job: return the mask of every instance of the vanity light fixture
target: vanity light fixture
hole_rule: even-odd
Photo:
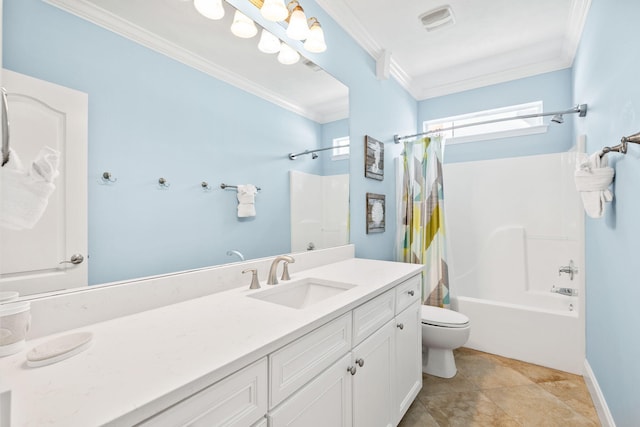
[[[194,5],[196,9],[200,14],[209,19],[216,20],[223,19],[225,12],[222,4],[222,0],[194,0]]]
[[[309,29],[304,11],[297,0],[292,0],[287,7],[290,12],[289,22],[286,33],[289,38],[296,40],[305,40],[309,35]]]
[[[254,37],[257,33],[257,28],[254,22],[249,18],[238,10],[236,10],[234,16],[233,22],[231,26],[231,32],[238,37],[243,38],[250,38]]]
[[[289,11],[285,5],[284,0],[265,0],[261,8],[260,7],[261,14],[264,18],[270,21],[276,22],[281,21],[285,21],[289,15]]]
[[[318,21],[315,17],[309,18],[309,35],[304,44],[304,48],[308,51],[314,53],[321,53],[326,51],[327,47],[325,42],[323,30]]]
[[[298,62],[300,58],[300,54],[295,50],[283,42],[281,44],[280,51],[277,58],[280,63],[284,65],[290,65],[294,64]]]
[[[261,52],[269,54],[279,53],[280,49],[280,40],[266,29],[262,29],[260,40],[258,44],[258,48]]]

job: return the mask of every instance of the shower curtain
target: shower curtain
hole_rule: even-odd
[[[417,141],[405,142],[401,163],[397,168],[398,213],[399,223],[397,241],[397,259],[404,262],[424,264],[422,292],[422,300],[423,304],[449,308],[449,287],[445,240],[442,164],[444,149],[442,136],[431,138],[424,138]]]

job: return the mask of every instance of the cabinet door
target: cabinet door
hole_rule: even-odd
[[[300,390],[294,394],[275,410],[269,413],[270,427],[348,427],[352,426],[352,377],[348,370],[350,363],[350,353],[341,359]]]
[[[420,303],[417,301],[396,317],[395,340],[395,356],[396,362],[395,385],[396,404],[395,409],[397,423],[404,415],[422,387],[422,376],[421,367],[422,359],[420,311]]]
[[[395,320],[391,320],[376,332],[355,348],[352,355],[352,362],[357,371],[353,377],[353,401],[354,427],[383,427],[392,426],[395,420],[395,404],[393,391],[395,363],[394,346]]]
[[[170,427],[179,426],[202,427],[238,427],[250,425],[259,420],[267,411],[267,362],[265,358],[237,372],[171,407],[157,415],[139,424],[139,426],[150,427]]]

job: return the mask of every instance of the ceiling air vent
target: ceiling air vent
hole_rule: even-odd
[[[433,31],[455,23],[453,12],[450,5],[446,5],[432,10],[425,13],[419,16],[421,22],[427,31]]]

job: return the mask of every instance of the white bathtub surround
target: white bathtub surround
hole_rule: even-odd
[[[575,166],[575,152],[451,164],[446,164],[444,173],[450,256],[450,276],[452,291],[452,307],[468,316],[473,326],[467,346],[476,349],[578,374],[582,373],[585,351],[584,322],[584,228],[581,202],[573,181]],[[551,292],[553,286],[577,289],[578,296],[566,296]],[[572,259],[578,270],[572,281],[569,274],[559,274],[560,267],[569,265]]]
[[[294,309],[246,296],[266,289],[249,290],[246,277],[241,277],[243,285],[221,292],[84,326],[72,331],[91,331],[94,336],[92,345],[85,351],[58,364],[32,369],[24,369],[25,352],[0,359],[0,369],[5,388],[12,389],[13,427],[44,425],[132,425],[178,402],[190,397],[240,369],[262,360],[285,345],[350,312],[376,296],[388,295],[392,288],[420,272],[422,266],[416,265],[350,258],[314,268],[292,272],[292,281],[310,278],[353,284],[353,288],[301,310]],[[173,287],[173,282],[189,287],[197,272],[163,278],[164,285]],[[60,334],[28,341],[27,349],[37,345]],[[125,291],[116,287],[101,289],[103,299],[110,290],[115,294]],[[388,322],[384,334],[401,330]],[[246,268],[247,262],[223,268]],[[396,313],[408,309],[396,302]],[[366,321],[369,312],[376,314],[379,310],[368,310],[363,313]],[[57,297],[59,304],[64,305],[63,297]],[[414,316],[415,324],[417,333],[418,316]],[[129,294],[139,296],[138,289]],[[403,301],[397,294],[394,300]]]
[[[301,251],[325,248],[346,244],[349,239],[349,174],[322,176],[296,171],[290,171],[291,247],[293,251]]]
[[[592,218],[601,218],[605,213],[606,203],[610,203],[613,199],[613,194],[610,188],[616,171],[608,165],[607,155],[600,151],[588,156],[583,153],[577,153],[577,163],[575,173],[575,180],[576,188],[580,193],[585,212]]]

